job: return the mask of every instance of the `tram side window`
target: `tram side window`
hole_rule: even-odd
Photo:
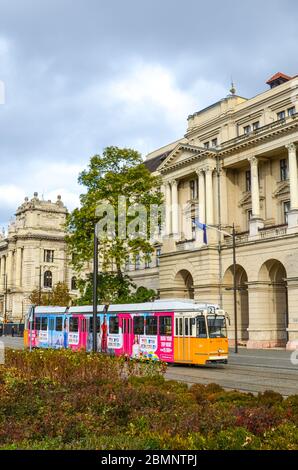
[[[146,335],[157,335],[157,317],[153,316],[154,317],[146,317]]]
[[[159,334],[163,336],[171,336],[172,334],[172,317],[168,316],[163,316],[159,317]]]
[[[89,321],[89,332],[92,333],[93,333],[93,318],[91,317]],[[96,322],[97,326],[96,327],[97,333],[100,333],[100,319],[101,318],[97,317]]]
[[[183,336],[183,319],[181,318],[179,318],[179,325],[178,334],[179,336]]]
[[[70,318],[69,321],[69,332],[78,332],[78,329],[79,319],[75,317],[74,318]]]
[[[196,320],[195,318],[191,318],[190,321],[190,335],[192,336],[196,336]]]
[[[203,316],[199,317],[198,316],[196,320],[197,322],[197,337],[201,338],[205,338],[207,337],[207,333],[206,326],[205,317]]]
[[[111,316],[109,320],[109,333],[112,334],[119,334],[119,317],[115,316]]]
[[[46,317],[42,318],[41,319],[41,327],[40,329],[44,331],[46,331],[48,326],[48,318]]]
[[[35,328],[36,330],[40,330],[41,328],[41,319],[40,317],[36,317],[35,322]]]
[[[185,320],[185,334],[187,337],[190,333],[189,332],[189,319],[187,318],[183,319]]]
[[[144,316],[135,316],[133,320],[133,322],[134,334],[141,335],[145,334],[144,333]]]
[[[63,320],[62,317],[57,317],[56,320],[56,331],[62,331]]]

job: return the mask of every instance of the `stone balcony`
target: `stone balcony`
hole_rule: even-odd
[[[236,234],[236,245],[243,244],[250,242],[279,238],[287,235],[288,229],[287,223],[286,224],[278,225],[262,228],[259,229],[259,233],[255,236],[250,236],[249,231],[242,232]],[[225,244],[231,247],[233,242],[232,237],[225,236],[224,239]]]
[[[179,251],[189,251],[194,249],[197,248],[197,243],[196,239],[190,239],[192,240],[188,240],[178,241],[176,243],[176,250]]]

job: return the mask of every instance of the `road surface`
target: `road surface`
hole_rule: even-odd
[[[192,384],[197,383],[206,384],[214,382],[229,390],[237,390],[256,393],[268,390],[273,390],[280,393],[284,396],[298,394],[298,351],[292,357],[292,353],[282,349],[260,350],[248,350],[240,347],[238,355],[230,351],[229,362],[227,365],[214,365],[202,367],[198,366],[176,365],[169,367],[166,373],[167,378],[185,382]]]
[[[218,384],[229,390],[234,389],[256,393],[268,390],[273,390],[278,392],[285,396],[294,394],[298,394],[298,351],[292,357],[292,353],[282,349],[260,350],[248,350],[244,348],[239,348],[239,353],[235,354],[231,349],[229,357],[229,363],[226,365],[214,365],[202,367],[197,366],[175,365],[168,367],[166,374],[166,378],[186,382],[190,384],[197,383],[207,384],[213,382]],[[0,338],[7,347],[18,349],[23,348],[23,339],[18,337],[12,338],[7,336]]]

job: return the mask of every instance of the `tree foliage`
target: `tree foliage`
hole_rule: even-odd
[[[152,175],[142,162],[141,156],[137,151],[130,149],[122,149],[115,147],[106,147],[101,155],[96,155],[92,157],[87,170],[83,171],[79,176],[79,183],[85,187],[86,191],[80,197],[81,206],[68,215],[67,223],[68,235],[67,240],[75,268],[81,269],[85,262],[92,260],[93,246],[93,236],[94,226],[97,222],[96,209],[99,204],[108,202],[114,208],[115,216],[115,232],[112,239],[101,240],[100,247],[100,252],[103,262],[103,268],[109,272],[114,264],[120,273],[124,264],[129,255],[141,254],[145,257],[153,250],[149,238],[150,222],[149,224],[150,205],[160,205],[162,201],[162,195],[160,191],[160,181],[158,177]],[[147,210],[147,238],[140,237],[128,238],[124,240],[119,237],[119,229],[118,218],[119,214],[118,201],[119,196],[124,196],[126,200],[126,209],[134,204],[142,204]],[[127,219],[127,224],[135,217],[131,214]]]
[[[97,222],[96,210],[99,204],[108,203],[113,207],[115,216],[115,229],[112,237],[107,233],[105,237],[101,237],[99,245],[100,267],[100,283],[103,287],[105,295],[114,300],[129,299],[134,286],[127,276],[123,274],[126,260],[137,257],[148,259],[153,251],[152,243],[150,237],[150,209],[154,205],[159,206],[162,202],[162,195],[160,191],[160,179],[152,175],[143,163],[141,156],[138,152],[132,149],[112,147],[106,147],[101,155],[96,155],[91,158],[88,168],[79,175],[79,183],[86,189],[80,197],[80,207],[75,209],[68,217],[66,226],[68,233],[67,240],[70,254],[72,255],[73,265],[77,272],[81,272],[87,262],[91,262],[93,255],[94,227]],[[142,205],[146,210],[146,233],[128,237],[123,239],[120,232],[119,216],[126,214],[126,225],[133,221],[138,214],[126,210],[134,205]],[[90,299],[89,291],[91,288],[90,279],[84,279],[86,286],[81,287],[84,292],[82,301],[86,298]],[[122,208],[118,206],[119,197],[125,198]],[[150,296],[152,292],[145,295],[143,291],[143,297]],[[100,291],[99,298],[104,299]]]
[[[112,304],[135,303],[146,302],[153,301],[157,296],[156,292],[152,289],[148,289],[142,286],[136,288],[136,285],[132,281],[129,276],[124,275],[120,278],[117,273],[100,273],[98,276],[98,303],[103,304]],[[93,298],[93,284],[92,273],[87,278],[78,282],[80,293],[80,298],[75,302],[79,305],[88,305],[92,304]]]
[[[30,302],[35,305],[48,306],[48,305],[65,306],[69,306],[71,299],[70,293],[67,284],[62,282],[58,282],[52,291],[46,292],[41,292],[37,289],[33,290],[29,298]]]

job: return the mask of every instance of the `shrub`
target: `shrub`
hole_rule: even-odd
[[[254,434],[258,435],[262,435],[266,431],[273,428],[277,427],[282,421],[281,415],[274,410],[264,406],[263,407],[259,406],[254,408],[240,408],[235,412],[236,418],[236,426],[243,427]]]
[[[258,394],[258,400],[259,404],[264,405],[271,407],[278,405],[279,405],[284,401],[283,396],[279,393],[270,390]]]
[[[265,433],[261,448],[267,450],[298,450],[298,427],[291,423],[286,423],[279,426],[275,429],[273,429]]]
[[[208,449],[213,450],[247,450],[258,449],[260,445],[260,440],[252,433],[245,429],[241,427],[234,428],[230,428],[224,431],[219,432],[219,433],[211,438],[208,444]]]
[[[6,365],[0,367],[0,390],[1,402],[0,425],[0,449],[168,449],[172,450],[199,449],[297,449],[298,395],[285,399],[271,390],[255,396],[235,391],[226,391],[216,384],[203,385],[197,384],[189,388],[185,383],[165,380],[163,375],[164,365],[160,363],[129,361],[125,358],[112,357],[101,354],[88,354],[84,352],[38,350],[31,353],[24,351],[8,351]]]

